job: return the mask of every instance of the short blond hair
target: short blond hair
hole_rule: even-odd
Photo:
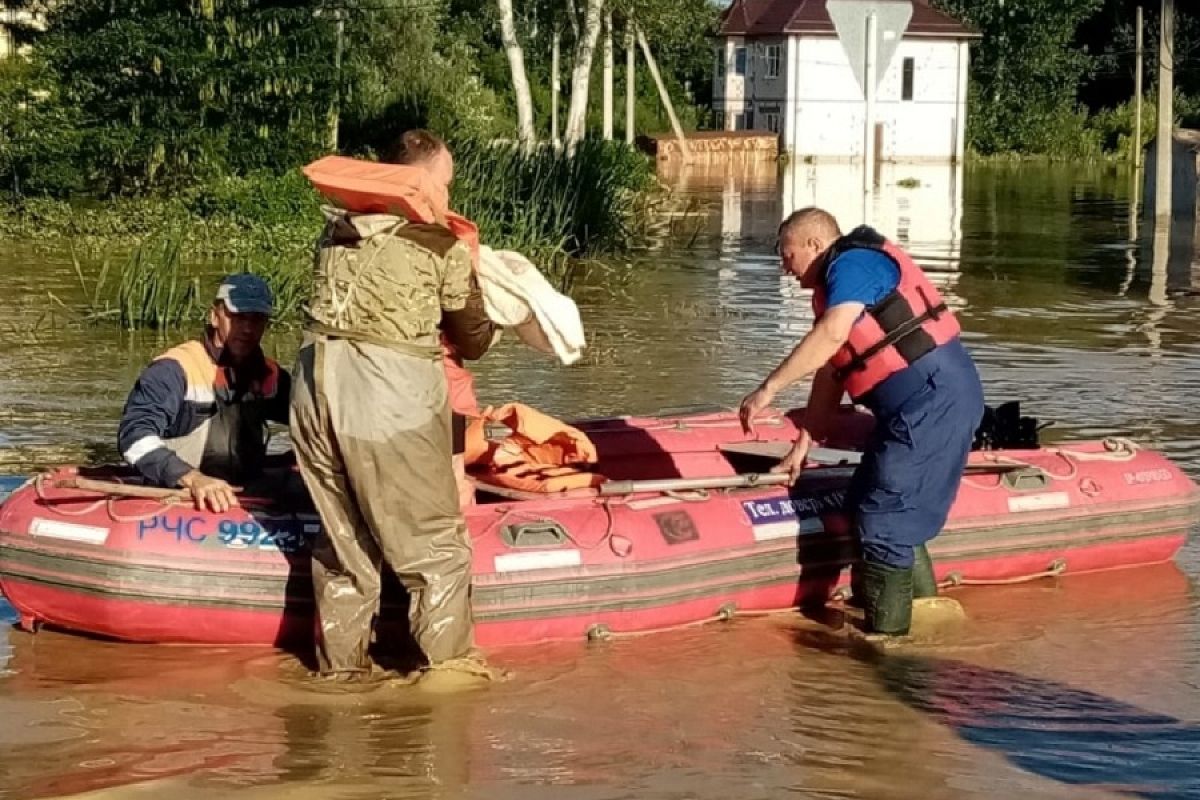
[[[778,236],[782,238],[787,233],[794,233],[802,231],[813,232],[831,241],[840,238],[842,234],[836,218],[828,212],[818,207],[810,206],[792,212],[780,225],[778,231]]]
[[[388,163],[411,165],[425,163],[434,158],[440,151],[448,149],[444,140],[427,129],[413,129],[405,132],[394,143],[387,159]]]

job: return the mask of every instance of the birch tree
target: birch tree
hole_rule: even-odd
[[[572,153],[578,143],[584,136],[589,93],[591,68],[602,25],[602,16],[604,0],[587,0],[583,20],[575,45],[571,84],[571,94],[565,129],[564,143],[568,153]]]
[[[516,105],[518,126],[518,137],[521,147],[526,150],[531,149],[536,141],[531,93],[525,66],[523,49],[517,36],[512,0],[497,0],[502,40],[510,68]]]

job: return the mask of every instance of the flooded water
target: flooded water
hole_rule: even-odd
[[[1194,542],[1171,565],[1016,586],[958,591],[972,622],[960,637],[871,660],[855,657],[809,622],[791,617],[752,620],[596,645],[560,645],[495,653],[516,678],[483,693],[440,698],[392,687],[361,694],[314,693],[293,657],[266,650],[127,646],[49,632],[0,638],[0,797],[95,796],[398,798],[840,798],[1087,797],[1200,798],[1200,605],[1191,586],[1200,558]],[[1060,438],[1123,435],[1163,450],[1200,479],[1200,290],[1200,268],[1190,241],[1170,249],[1130,225],[1128,176],[1106,168],[888,166],[872,217],[879,229],[904,243],[933,274],[960,313],[992,404],[1018,398]],[[577,289],[592,345],[585,362],[566,369],[505,343],[478,366],[483,401],[521,399],[567,417],[647,412],[695,406],[734,406],[812,323],[807,298],[781,276],[772,254],[774,229],[793,208],[821,203],[849,226],[861,218],[857,173],[850,167],[800,165],[777,175],[676,177],[691,204],[672,218],[667,246],[586,276]],[[46,465],[114,456],[115,419],[136,372],[165,342],[75,324],[50,295],[70,306],[80,297],[65,245],[50,242],[0,253],[0,473],[23,474]],[[271,345],[285,363],[291,361],[295,332],[276,331]]]

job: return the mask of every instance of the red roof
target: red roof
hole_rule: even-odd
[[[825,0],[734,0],[731,6],[723,12],[718,30],[718,36],[765,36],[791,34],[796,35],[837,35],[825,6]],[[978,38],[979,34],[971,30],[952,17],[929,6],[927,0],[913,0],[913,15],[904,36],[928,38]]]

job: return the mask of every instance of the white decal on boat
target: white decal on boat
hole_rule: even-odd
[[[514,572],[531,570],[560,568],[580,566],[582,562],[580,550],[565,550],[535,551],[530,552],[510,553],[496,556],[494,560],[496,572]]]
[[[35,517],[31,522],[28,531],[30,535],[100,545],[105,543],[110,532],[109,528],[71,523]]]
[[[1010,512],[1022,512],[1066,508],[1070,506],[1070,495],[1064,491],[1011,497],[1008,500],[1008,507]]]
[[[1174,475],[1171,470],[1164,468],[1154,469],[1123,473],[1124,482],[1128,485],[1140,485],[1158,482],[1165,482],[1173,480]]]
[[[756,541],[764,541],[787,538],[795,538],[801,535],[808,534],[823,533],[825,529],[820,517],[807,517],[799,520],[794,519],[763,524],[753,525],[753,533]]]
[[[823,533],[825,529],[821,515],[823,512],[840,510],[844,502],[844,492],[838,491],[819,496],[794,498],[784,497],[771,497],[759,500],[742,501],[743,510],[750,522],[755,540],[764,541],[796,537],[802,535]]]

